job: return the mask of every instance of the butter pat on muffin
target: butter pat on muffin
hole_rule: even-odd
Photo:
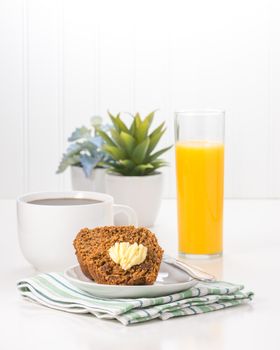
[[[127,270],[133,266],[136,265],[140,264],[146,259],[147,253],[147,248],[141,244],[139,245],[136,243],[131,244],[128,242],[116,242],[109,250],[109,255],[112,260],[116,263],[120,265],[122,269]]]

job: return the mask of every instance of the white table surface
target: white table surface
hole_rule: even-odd
[[[177,318],[165,321],[158,320],[126,327],[115,321],[99,320],[87,315],[76,315],[49,309],[30,303],[20,298],[15,288],[16,280],[32,274],[34,270],[24,259],[20,252],[17,242],[15,200],[0,200],[0,284],[0,349],[49,349],[76,349],[111,349],[135,350],[200,349],[279,349],[279,321],[280,313],[279,300],[280,285],[279,281],[280,265],[278,258],[280,251],[280,200],[227,200],[225,204],[224,243],[224,258],[207,261],[196,261],[194,263],[215,274],[220,278],[232,282],[241,283],[256,293],[252,303],[237,307],[201,315]],[[166,252],[175,255],[177,249],[175,200],[164,200],[162,207],[154,230]]]

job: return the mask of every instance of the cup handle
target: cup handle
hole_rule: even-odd
[[[135,210],[128,206],[124,205],[117,204],[113,204],[113,206],[114,216],[119,213],[124,213],[127,217],[128,221],[127,225],[132,225],[137,226],[138,224],[137,214],[136,214]]]

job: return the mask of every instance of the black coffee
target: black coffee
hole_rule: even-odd
[[[47,199],[42,199],[30,201],[27,203],[38,205],[57,206],[62,206],[81,205],[86,205],[100,203],[103,201],[91,199],[69,198],[49,198]]]

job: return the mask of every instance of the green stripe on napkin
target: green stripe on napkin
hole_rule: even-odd
[[[214,311],[246,303],[251,300],[253,296],[253,292],[245,292],[242,285],[238,285],[225,282],[217,282],[199,283],[194,287],[182,292],[162,297],[130,299],[108,299],[95,297],[90,294],[79,289],[74,286],[65,279],[62,274],[56,273],[47,273],[24,279],[18,282],[17,287],[21,295],[25,298],[48,307],[73,313],[90,313],[98,318],[111,319],[115,319],[126,325],[147,321],[157,318],[164,320],[174,317],[182,316],[186,316]]]

